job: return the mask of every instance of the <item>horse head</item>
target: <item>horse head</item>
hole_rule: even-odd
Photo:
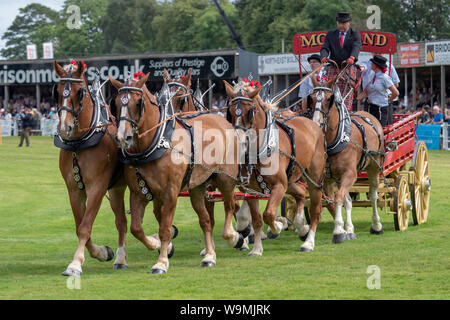
[[[242,81],[233,87],[226,81],[224,81],[227,94],[229,100],[227,114],[227,120],[233,124],[233,126],[242,128],[247,130],[251,128],[255,129],[255,125],[260,128],[261,122],[265,122],[264,110],[265,112],[267,108],[267,104],[263,102],[259,94],[263,87],[253,87]],[[265,123],[261,126],[265,127]],[[258,109],[261,111],[258,114]]]
[[[334,92],[333,88],[337,78],[335,78],[329,81],[325,81],[319,82],[315,77],[311,77],[314,88],[313,93],[308,96],[308,105],[312,104],[314,106],[313,121],[320,125],[322,127],[325,125],[326,119],[334,103]]]
[[[122,149],[128,149],[134,146],[134,142],[139,133],[139,129],[142,124],[142,119],[145,113],[145,91],[147,91],[145,84],[147,81],[150,73],[147,73],[146,75],[140,78],[127,79],[125,83],[123,83],[111,77],[109,79],[114,87],[118,90],[118,94],[115,99],[116,106],[119,106],[116,116],[119,120],[119,124],[117,136],[120,145]]]
[[[191,83],[192,69],[189,69],[187,75],[175,79],[171,78],[166,69],[164,69],[164,75],[163,77],[170,89],[170,92],[175,93],[172,100],[175,113],[176,112],[191,111],[195,111],[192,99],[190,96],[192,92],[191,87]]]
[[[79,126],[80,115],[83,109],[83,102],[88,93],[86,80],[84,76],[86,69],[84,62],[80,60],[78,63],[73,60],[70,64],[63,67],[56,61],[54,61],[54,70],[59,79],[59,83],[54,86],[53,91],[53,96],[57,104],[57,112],[59,116],[58,132],[63,139],[70,139]]]

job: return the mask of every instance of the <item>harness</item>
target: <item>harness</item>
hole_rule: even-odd
[[[173,149],[171,143],[175,127],[177,121],[183,128],[189,132],[191,140],[191,157],[190,162],[183,179],[180,191],[186,186],[189,186],[189,182],[195,165],[195,157],[194,130],[191,126],[181,119],[176,117],[165,122],[159,127],[151,144],[145,151],[137,154],[131,153],[126,150],[120,149],[119,154],[119,161],[124,164],[133,166],[135,170],[137,181],[142,193],[148,201],[152,201],[153,197],[151,190],[142,174],[139,172],[139,167],[146,163],[156,160],[162,157],[168,149]],[[160,113],[160,123],[168,117],[174,114],[173,107],[171,101],[173,97],[168,98],[169,92],[167,88],[162,88],[162,91],[167,90],[165,94],[161,94],[158,98],[158,102]],[[145,101],[141,105],[141,109],[138,121],[125,117],[121,117],[120,120],[128,121],[137,128],[142,118],[142,110],[145,106]],[[122,108],[126,107],[130,111],[128,101],[122,97]],[[126,93],[130,90],[134,90],[139,88],[129,87],[120,88]]]
[[[97,145],[103,137],[106,131],[106,126],[102,126],[108,124],[111,120],[107,111],[103,100],[99,93],[99,91],[94,89],[99,87],[100,80],[98,76],[94,79],[93,88],[89,95],[93,104],[93,114],[91,122],[91,129],[84,134],[80,138],[74,139],[63,139],[58,133],[54,137],[54,145],[58,148],[72,152],[72,168],[74,180],[80,190],[85,190],[85,185],[81,173],[81,169],[78,162],[77,156],[77,152]],[[60,78],[60,81],[66,81],[66,85],[62,95],[65,100],[71,97],[70,91],[71,93],[70,82],[83,82],[83,79],[79,79],[68,77]],[[58,107],[58,113],[63,110],[68,111],[74,114],[76,123],[79,124],[77,119],[82,110],[82,102],[84,98],[84,94],[85,86],[82,87],[83,93],[83,98],[80,98],[80,110],[77,112],[72,109],[65,106]],[[52,92],[55,96],[57,95],[56,84]],[[108,189],[113,185],[112,180],[109,185]]]
[[[289,180],[294,172],[296,163],[295,162],[296,151],[295,138],[295,133],[293,129],[282,121],[277,121],[271,111],[265,111],[266,119],[266,124],[262,144],[256,152],[256,163],[268,158],[272,155],[273,151],[278,147],[279,141],[279,132],[278,127],[282,129],[288,136],[291,144],[291,152],[290,161],[286,170],[287,178]],[[242,166],[239,164],[239,173],[238,178],[241,183],[248,183],[253,170],[254,170],[256,180],[265,194],[270,194],[270,189],[265,181],[263,176],[257,168],[253,160],[248,143],[245,147],[245,164],[246,162],[248,177],[242,177]],[[248,112],[248,117],[250,124],[250,129],[253,129],[254,121],[254,116],[256,112],[256,105],[251,98],[243,96],[239,92],[239,95],[231,100],[231,103],[237,101],[235,112],[235,115],[238,119],[242,117],[241,101],[247,101],[252,102],[252,105]],[[240,129],[247,133],[248,129],[245,127],[232,123],[232,117],[230,108],[227,109],[227,120],[231,123],[235,129]]]

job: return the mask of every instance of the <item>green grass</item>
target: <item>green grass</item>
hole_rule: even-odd
[[[129,233],[127,239],[129,270],[113,271],[113,261],[102,263],[86,255],[80,290],[69,290],[66,286],[66,278],[60,275],[71,261],[77,245],[74,222],[65,187],[58,168],[58,149],[54,147],[49,137],[31,137],[31,148],[17,148],[18,138],[4,138],[0,150],[0,299],[258,299],[450,299],[450,230],[449,226],[450,152],[430,151],[432,190],[428,223],[413,227],[411,217],[409,229],[404,232],[395,232],[392,216],[380,213],[385,232],[382,236],[369,235],[372,211],[368,208],[354,208],[353,217],[358,239],[338,245],[331,244],[333,224],[330,214],[325,210],[316,237],[316,250],[312,253],[299,253],[301,242],[293,232],[283,232],[279,239],[264,241],[264,257],[248,257],[247,253],[228,248],[221,236],[223,224],[223,205],[217,204],[214,236],[217,256],[217,267],[209,269],[201,268],[199,253],[203,247],[203,236],[196,216],[186,198],[179,198],[174,224],[181,230],[178,238],[174,240],[176,253],[171,260],[168,275],[152,275],[148,272],[157,259],[157,251],[149,251]],[[115,251],[117,247],[117,234],[111,209],[106,198],[94,225],[92,238],[96,244],[110,246]],[[381,290],[369,290],[365,284],[369,276],[366,272],[369,265],[378,265],[381,271]],[[149,204],[143,226],[147,234],[157,233],[157,224]]]

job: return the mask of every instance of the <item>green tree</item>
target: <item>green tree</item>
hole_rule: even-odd
[[[58,41],[55,47],[55,57],[68,57],[87,56],[105,53],[105,38],[104,31],[102,27],[102,22],[106,17],[106,10],[109,0],[66,0],[60,13],[60,17],[57,29]],[[67,9],[74,5],[80,8],[80,24],[78,29],[73,27],[68,21],[71,21],[71,16],[75,15]]]
[[[216,6],[210,3],[207,8],[203,11],[199,17],[195,19],[193,26],[194,30],[195,44],[199,50],[233,48],[237,47],[237,45],[233,39],[229,30],[218,10]],[[237,10],[228,0],[224,0],[219,2],[227,17],[233,26],[237,26]]]
[[[38,53],[38,57],[42,57],[42,43],[50,41],[54,41],[56,37],[56,26],[59,20],[57,12],[41,4],[33,3],[19,10],[19,13],[12,24],[2,36],[2,40],[6,40],[6,44],[5,48],[1,50],[1,55],[6,58],[11,59],[27,59],[26,46],[29,44],[36,44]]]
[[[105,39],[104,48],[105,52],[112,53],[128,53],[147,52],[154,49],[154,31],[152,27],[152,22],[161,9],[156,0],[109,0],[108,3],[105,17],[102,22],[102,26],[104,31],[102,35]]]

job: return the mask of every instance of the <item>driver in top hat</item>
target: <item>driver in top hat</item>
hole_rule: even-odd
[[[329,31],[326,36],[320,53],[321,57],[321,62],[327,62],[328,58],[334,60],[340,68],[344,61],[351,65],[357,61],[362,43],[360,33],[350,28],[351,17],[349,13],[342,12],[338,13],[336,18],[338,30]]]
[[[328,62],[328,59],[335,61],[339,69],[343,68],[345,64],[349,65],[345,72],[348,77],[341,77],[336,83],[340,89],[341,93],[341,96],[346,97],[344,103],[351,112],[352,109],[354,92],[349,90],[356,85],[357,68],[354,64],[358,58],[362,44],[361,37],[359,32],[350,28],[351,15],[346,12],[341,12],[336,15],[337,26],[337,30],[329,31],[326,36],[320,52],[321,62],[324,63]],[[340,72],[333,63],[327,66],[327,77],[331,80]],[[347,79],[351,79],[351,85],[347,87]]]

